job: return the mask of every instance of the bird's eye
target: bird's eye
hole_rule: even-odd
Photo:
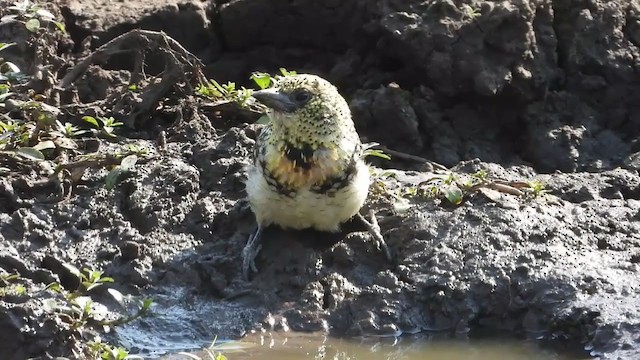
[[[300,104],[304,104],[310,100],[312,95],[309,91],[302,89],[301,90],[297,90],[293,92],[292,97],[294,101]]]

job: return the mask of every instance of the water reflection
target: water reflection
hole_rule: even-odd
[[[418,360],[512,360],[565,360],[586,359],[587,357],[565,355],[546,349],[541,349],[537,342],[518,340],[454,340],[425,335],[405,336],[398,338],[341,339],[311,334],[276,334],[269,333],[252,335],[243,339],[235,348],[233,343],[226,344],[224,353],[229,360],[267,359],[288,360]],[[164,359],[186,359],[186,357],[172,356]],[[199,353],[203,359],[207,358],[206,354]]]

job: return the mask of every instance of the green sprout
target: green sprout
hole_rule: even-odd
[[[21,296],[26,294],[26,287],[21,284],[16,284],[12,282],[20,279],[20,275],[16,273],[0,273],[0,298],[9,295],[16,295]]]
[[[112,117],[97,117],[97,118],[90,116],[83,116],[82,120],[91,124],[100,129],[100,133],[108,137],[114,138],[115,136],[114,131],[116,127],[124,126],[124,123],[116,120]]]
[[[272,86],[278,78],[283,77],[296,75],[298,73],[295,71],[289,71],[284,68],[279,69],[281,75],[270,76],[270,74],[262,72],[253,72],[250,79],[253,80],[260,89],[266,89]]]
[[[122,316],[114,320],[109,320],[101,319],[102,315],[94,312],[94,302],[88,295],[90,291],[107,283],[111,283],[115,280],[109,277],[105,277],[103,272],[98,270],[92,270],[85,268],[81,271],[73,265],[67,264],[62,264],[69,272],[77,277],[79,281],[78,287],[72,291],[66,291],[59,283],[55,282],[48,285],[45,289],[62,294],[66,304],[65,306],[52,306],[53,310],[61,317],[67,320],[73,330],[78,330],[88,325],[90,322],[105,327],[115,326],[127,323],[149,314],[151,307],[153,303],[152,299],[146,298],[139,301],[136,312]],[[122,294],[114,289],[107,289],[117,302],[124,306],[124,298]]]
[[[369,143],[363,144],[363,153],[362,157],[372,156],[382,158],[387,160],[391,160],[391,157],[382,150],[378,149],[372,149],[375,147],[380,145],[380,144],[373,142]]]
[[[549,191],[544,183],[538,180],[532,180],[526,182],[529,192],[530,193],[532,197],[538,197],[543,196],[549,193]]]
[[[5,16],[0,19],[0,23],[7,23],[16,21],[24,24],[27,30],[33,33],[37,33],[42,27],[42,23],[48,24],[51,23],[61,32],[66,33],[65,24],[55,20],[55,16],[49,11],[28,0],[14,3],[14,5],[6,8],[13,13]]]
[[[221,84],[214,80],[212,78],[205,83],[199,84],[196,89],[196,93],[204,97],[225,101],[232,101],[237,103],[242,107],[246,106],[248,100],[251,96],[253,90],[243,87],[237,90],[235,82],[229,82],[225,84]]]
[[[467,16],[471,19],[475,19],[480,16],[482,15],[481,12],[482,11],[478,8],[475,8],[467,4],[462,5],[462,7],[464,11],[466,16]]]
[[[122,360],[143,359],[142,357],[135,355],[129,355],[128,351],[124,348],[120,347],[112,347],[109,345],[102,342],[98,338],[98,340],[90,342],[88,344],[93,357],[103,360]]]
[[[56,120],[56,124],[58,132],[64,136],[71,138],[79,136],[91,132],[88,130],[80,129],[80,128],[70,123],[68,123],[62,124],[60,121]]]

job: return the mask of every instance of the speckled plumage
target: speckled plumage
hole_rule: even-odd
[[[262,129],[255,144],[253,164],[249,166],[246,187],[249,202],[258,224],[256,232],[249,240],[243,252],[243,273],[247,279],[250,266],[256,271],[253,261],[260,248],[259,244],[262,228],[275,223],[281,227],[297,229],[312,228],[323,231],[338,231],[341,224],[357,214],[364,203],[368,193],[370,179],[368,167],[363,160],[361,143],[354,126],[348,104],[333,85],[318,76],[307,74],[282,77],[269,89],[255,92],[254,97],[269,107],[270,122]]]
[[[298,103],[291,112],[269,109],[270,123],[263,128],[255,145],[254,164],[249,168],[246,186],[249,202],[260,226],[275,224],[285,228],[313,228],[325,231],[337,231],[340,224],[355,215],[362,206],[367,196],[369,185],[369,171],[362,159],[362,145],[353,124],[348,105],[333,85],[318,76],[310,75],[295,75],[281,78],[270,91],[293,98],[303,89],[311,95],[306,103]]]

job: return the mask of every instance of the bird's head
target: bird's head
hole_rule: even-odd
[[[281,77],[272,88],[253,92],[254,97],[269,108],[268,113],[272,123],[272,131],[276,132],[293,144],[306,144],[313,147],[326,146],[331,144],[338,145],[345,137],[352,141],[357,137],[348,104],[331,83],[315,75],[303,74]]]
[[[359,155],[360,140],[354,126],[348,104],[331,83],[315,75],[301,74],[279,78],[272,88],[254,92],[253,96],[269,108],[268,113],[271,121],[262,131],[258,140],[257,159],[264,162],[265,169],[281,184],[293,189],[310,185],[320,186],[330,180],[343,176],[354,163],[355,156]]]

